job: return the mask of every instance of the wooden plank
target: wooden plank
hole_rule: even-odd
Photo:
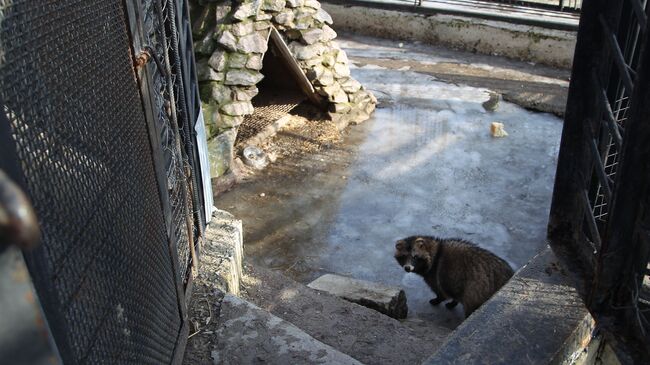
[[[297,83],[302,92],[304,92],[311,102],[320,107],[325,107],[326,105],[320,95],[316,93],[315,89],[298,64],[296,60],[291,53],[288,47],[275,27],[272,26],[270,32],[270,40],[277,49],[280,55],[287,65],[288,66],[293,78]]]

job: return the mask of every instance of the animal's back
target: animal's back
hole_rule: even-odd
[[[439,282],[450,295],[463,303],[467,316],[487,300],[507,282],[513,276],[513,271],[507,262],[494,254],[471,243],[460,239],[448,239],[443,241],[443,252],[437,272]]]

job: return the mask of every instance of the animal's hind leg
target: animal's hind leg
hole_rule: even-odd
[[[459,303],[455,300],[453,300],[449,302],[445,304],[445,305],[447,309],[451,309],[455,308],[458,304]]]

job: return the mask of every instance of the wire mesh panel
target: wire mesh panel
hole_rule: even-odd
[[[186,183],[185,158],[181,151],[178,128],[173,119],[175,100],[170,81],[173,75],[161,69],[151,88],[156,91],[157,116],[165,121],[153,130],[147,122],[130,52],[131,40],[127,31],[124,3],[119,0],[0,0],[0,96],[4,113],[8,116],[25,181],[37,212],[43,235],[43,244],[36,250],[26,254],[26,260],[62,358],[67,363],[120,363],[155,364],[172,363],[183,324],[178,256],[184,275],[191,262],[188,242],[193,234],[189,193]],[[165,42],[165,21],[150,1],[145,23],[158,38],[151,42],[156,57],[166,61],[160,67],[170,69]],[[164,165],[165,179],[161,179],[155,163],[159,149],[165,150]],[[169,217],[164,208],[165,202],[161,190],[169,193],[173,213]],[[159,136],[160,146],[153,145],[152,132]]]

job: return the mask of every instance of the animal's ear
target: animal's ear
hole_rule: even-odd
[[[395,247],[398,250],[402,250],[406,248],[406,242],[404,240],[400,240],[396,242]]]
[[[419,249],[423,249],[425,247],[426,243],[425,239],[421,237],[419,237],[414,241],[415,247]]]

